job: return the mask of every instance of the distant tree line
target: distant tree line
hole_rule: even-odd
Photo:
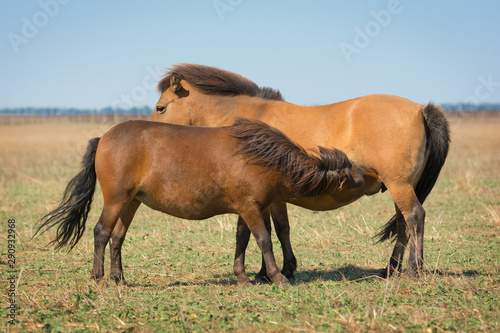
[[[135,107],[127,109],[106,107],[101,109],[90,109],[68,108],[29,107],[7,108],[0,108],[0,115],[41,116],[66,116],[89,115],[109,115],[113,114],[132,115],[144,115],[151,114],[155,108],[151,106],[145,106],[141,107]],[[479,104],[457,103],[445,103],[440,105],[443,110],[450,112],[496,112],[500,111],[500,103],[487,103]]]
[[[38,107],[39,108],[31,107],[5,108],[0,109],[0,115],[22,115],[49,116],[64,116],[87,115],[121,114],[134,115],[138,115],[151,114],[155,108],[148,106],[144,106],[142,107],[135,107],[127,109],[106,107],[101,109],[90,109],[68,108],[64,108],[56,107],[58,108]]]
[[[443,110],[450,112],[460,112],[464,111],[469,112],[496,112],[500,111],[500,103],[483,103],[479,104],[465,103],[445,103],[440,105]]]

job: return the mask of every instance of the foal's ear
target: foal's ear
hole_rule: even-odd
[[[173,92],[176,92],[182,88],[181,84],[181,80],[180,76],[177,73],[173,73],[171,76],[170,81],[170,87]]]

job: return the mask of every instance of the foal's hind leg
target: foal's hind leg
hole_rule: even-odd
[[[238,215],[238,220],[236,236],[236,247],[234,265],[233,269],[234,273],[237,278],[239,284],[246,284],[250,282],[250,280],[247,275],[245,271],[245,253],[250,237],[251,232],[244,220]]]
[[[295,278],[294,273],[297,267],[297,263],[295,255],[294,255],[290,240],[290,230],[289,221],[287,213],[287,207],[285,202],[281,202],[277,203],[273,203],[270,207],[270,210],[273,221],[275,227],[275,231],[281,244],[283,255],[283,263],[282,274],[292,281]],[[263,257],[260,272],[256,275],[256,279],[262,281],[268,280],[265,262]],[[268,229],[271,233],[270,227]]]
[[[121,214],[114,228],[111,236],[110,247],[111,269],[111,278],[113,278],[117,284],[120,283],[126,285],[126,283],[123,272],[121,251],[122,247],[127,231],[136,212],[141,203],[141,202],[137,200],[133,200],[125,209]]]
[[[257,273],[255,277],[255,281],[259,283],[269,283],[273,280],[269,277],[267,273],[267,269],[264,256],[262,254],[262,259],[261,270]],[[264,211],[263,218],[266,229],[269,235],[270,239],[272,238],[271,231],[272,231],[269,210],[270,212],[269,208]],[[272,244],[271,242],[271,246],[272,248]]]
[[[275,284],[280,285],[285,285],[290,283],[284,275],[282,275],[277,266],[272,249],[272,244],[270,235],[265,225],[263,212],[255,208],[250,208],[243,212],[239,213],[256,239],[258,245],[261,250],[265,260],[268,274]]]
[[[244,284],[250,282],[245,270],[245,253],[247,248],[251,233],[246,223],[240,215],[238,221],[236,236],[236,248],[234,266],[234,273],[238,280],[238,284]],[[264,258],[262,255],[262,264],[260,272],[256,276],[256,281],[261,282],[270,282],[271,280],[267,275],[267,271]],[[271,229],[268,209],[267,208],[263,213],[263,217],[266,228],[270,236]]]
[[[99,282],[101,281],[104,275],[104,262],[105,248],[109,240],[114,227],[119,217],[122,207],[121,205],[106,206],[105,204],[100,217],[99,220],[94,229],[94,261],[92,273],[92,278]]]
[[[409,184],[402,184],[398,186],[388,187],[399,212],[403,215],[406,225],[401,225],[400,219],[398,222],[398,235],[395,247],[387,270],[389,273],[401,270],[401,264],[405,248],[409,239],[410,246],[408,273],[413,274],[417,274],[422,271],[423,261],[423,244],[425,216],[425,211],[415,194],[413,187]]]

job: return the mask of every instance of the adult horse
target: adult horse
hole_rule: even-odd
[[[213,67],[189,64],[179,64],[172,67],[157,85],[161,95],[150,120],[188,125],[217,127],[231,124],[234,118],[239,116],[259,119],[279,129],[303,147],[334,146],[345,152],[353,162],[377,173],[393,199],[396,212],[378,235],[380,241],[396,239],[395,247],[383,275],[388,276],[401,271],[403,258],[406,246],[410,241],[409,264],[408,272],[416,274],[422,270],[425,209],[421,207],[435,183],[449,151],[449,125],[442,111],[431,103],[425,106],[400,97],[389,95],[371,95],[327,105],[307,107],[284,102],[279,92],[270,88],[260,88],[256,84],[240,75]],[[285,276],[292,277],[296,264],[289,238],[289,226],[285,204],[276,203],[271,206],[271,212],[278,237],[282,245],[284,257],[283,272]],[[348,200],[340,203],[333,198],[322,198],[318,201],[310,200],[310,207],[317,210],[335,209],[359,199],[360,195],[354,195]],[[245,224],[240,219],[238,232],[250,234],[245,229]],[[258,275],[265,275],[265,265]]]
[[[266,219],[268,206],[274,202],[287,201],[303,197],[325,195],[342,196],[363,187],[367,190],[378,191],[382,185],[376,174],[352,164],[344,153],[335,149],[318,148],[317,156],[308,153],[277,130],[259,121],[243,119],[238,119],[233,126],[217,128],[203,128],[144,121],[130,121],[117,125],[105,133],[103,137],[90,140],[82,162],[82,170],[68,183],[60,206],[42,218],[37,232],[57,225],[56,248],[68,245],[73,248],[83,235],[97,179],[100,183],[104,204],[100,218],[94,229],[94,262],[92,275],[98,282],[104,277],[104,253],[107,244],[111,238],[111,276],[118,282],[125,282],[121,259],[121,249],[126,233],[136,211],[141,203],[159,211],[182,218],[198,220],[221,214],[235,213],[242,217],[255,237],[263,255],[269,276],[278,284],[288,284],[287,278],[281,274],[276,265]],[[234,271],[240,283],[249,281],[244,270],[244,259],[240,253],[239,260],[235,260]],[[119,220],[121,230],[114,229]]]

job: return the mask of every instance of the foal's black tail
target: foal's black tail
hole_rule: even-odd
[[[232,127],[232,136],[240,140],[241,145],[237,153],[246,156],[250,162],[267,167],[279,169],[297,196],[318,196],[328,191],[335,191],[349,174],[352,165],[345,153],[339,150],[319,147],[317,152],[319,157],[309,154],[300,146],[291,141],[287,136],[280,131],[260,121],[238,118]]]
[[[426,149],[429,153],[429,157],[422,174],[415,189],[415,194],[422,205],[434,186],[447,157],[449,149],[450,139],[450,135],[449,124],[444,114],[440,108],[430,103],[422,110],[424,120],[424,124],[426,131],[427,144]],[[397,233],[398,218],[395,214],[377,235],[379,242],[395,237]]]
[[[40,233],[44,232],[53,226],[58,225],[56,239],[50,242],[50,244],[56,243],[55,249],[58,249],[68,244],[71,250],[76,245],[84,233],[86,220],[90,211],[96,184],[95,161],[95,157],[100,138],[94,138],[89,141],[87,150],[82,160],[82,169],[68,184],[64,192],[64,195],[58,208],[41,218],[37,223],[41,223],[33,237]]]

